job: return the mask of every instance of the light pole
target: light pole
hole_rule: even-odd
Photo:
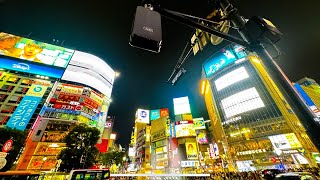
[[[291,83],[264,47],[262,43],[266,42],[273,45],[275,39],[279,38],[274,36],[276,31],[272,31],[270,27],[276,30],[276,28],[268,24],[268,22],[264,20],[267,25],[264,24],[260,21],[252,20],[251,26],[247,26],[247,22],[239,13],[228,0],[219,0],[220,7],[227,15],[227,17],[237,29],[242,38],[241,39],[219,31],[208,26],[201,24],[200,22],[194,21],[187,17],[180,14],[180,13],[168,10],[163,8],[158,5],[152,6],[153,9],[161,14],[161,15],[195,28],[196,28],[222,38],[231,42],[233,42],[248,48],[251,51],[256,53],[260,58],[266,70],[279,89],[296,115],[299,119],[310,139],[318,150],[320,150],[320,133],[317,132],[320,130],[320,120],[308,107],[303,100],[297,93]],[[257,37],[257,30],[264,31]],[[258,28],[265,28],[262,30]]]

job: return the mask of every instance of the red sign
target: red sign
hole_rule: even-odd
[[[164,109],[160,109],[160,117],[164,117],[169,116],[169,112],[168,108],[162,108]]]
[[[55,103],[53,106],[53,108],[57,109],[61,109],[70,110],[80,111],[82,110],[82,106],[78,105],[74,105],[59,103]]]
[[[5,143],[2,148],[2,152],[6,152],[10,151],[11,147],[12,149],[13,141],[11,139],[9,141],[8,139]]]
[[[98,109],[98,104],[94,101],[91,99],[87,97],[85,97],[85,99],[83,103],[86,107],[88,107],[92,109]]]

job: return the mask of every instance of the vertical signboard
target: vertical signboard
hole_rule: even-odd
[[[186,149],[187,159],[198,159],[198,155],[196,143],[194,142],[186,142],[185,145],[186,145]]]
[[[26,94],[21,101],[19,105],[10,118],[7,124],[6,123],[6,127],[15,128],[19,130],[24,131],[32,116],[42,98],[42,97],[46,91],[47,87],[49,87],[45,85],[50,83],[43,83],[35,84],[38,82],[35,82],[29,89]]]

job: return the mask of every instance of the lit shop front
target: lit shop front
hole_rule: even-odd
[[[258,58],[251,56],[246,56],[244,49],[237,45],[230,45],[215,54],[205,63],[203,67],[206,79],[202,88],[210,118],[215,126],[214,136],[218,143],[219,147],[223,147],[223,153],[227,156],[229,165],[235,160],[238,170],[250,170],[250,168],[257,169],[269,167],[275,167],[282,164],[289,166],[291,163],[303,165],[305,161],[299,163],[298,157],[294,158],[290,155],[289,162],[282,162],[285,152],[291,152],[297,148],[308,149],[308,154],[302,154],[302,157],[311,159],[310,153],[314,151],[314,146],[310,146],[310,141],[303,130],[303,128],[294,128],[293,123],[298,123],[299,121],[279,91],[265,71]],[[296,141],[300,146],[293,146],[287,149],[279,155],[279,149],[274,146],[273,140],[269,139],[277,135],[284,135],[292,137],[290,142]],[[299,156],[299,160],[303,159]]]

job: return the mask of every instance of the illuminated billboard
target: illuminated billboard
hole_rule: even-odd
[[[64,80],[83,84],[93,88],[110,98],[111,96],[112,89],[115,76],[115,73],[110,66],[101,59],[93,55],[84,52],[76,51],[74,54],[61,79]]]
[[[145,123],[148,124],[149,122],[149,110],[139,109],[138,109],[136,113],[136,117],[135,122]]]
[[[186,149],[187,159],[192,159],[190,160],[194,159],[198,159],[198,154],[197,147],[195,142],[186,142],[185,145],[186,145]]]
[[[249,76],[247,72],[243,66],[226,74],[215,81],[215,85],[218,92],[219,91],[227,87],[240,81],[244,79],[249,78]]]
[[[197,140],[199,144],[208,144],[208,139],[206,130],[197,130],[196,132],[197,136]]]
[[[230,96],[222,100],[221,103],[227,118],[249,111],[260,108],[265,106],[258,93],[255,87],[253,87],[237,93]]]
[[[151,110],[150,113],[150,120],[155,120],[159,118],[160,118],[160,109],[156,109],[158,110]]]
[[[36,82],[30,87],[25,96],[24,96],[12,115],[6,125],[6,127],[8,127],[19,130],[24,131],[31,118],[47,89],[48,85],[50,85],[50,81],[39,81],[39,83],[35,84]]]
[[[298,92],[305,102],[309,107],[315,114],[318,117],[320,117],[320,111],[316,106],[314,102],[312,100],[308,95],[298,83],[295,83],[294,86]]]
[[[134,157],[136,152],[134,147],[129,147],[128,154],[129,157]]]
[[[203,66],[204,72],[205,70],[206,77],[210,77],[211,76],[218,71],[229,65],[233,63],[238,59],[246,57],[247,55],[242,46],[236,44],[235,46],[234,44],[229,46],[228,46],[219,51],[210,57],[210,59],[205,62]]]
[[[72,57],[74,50],[69,49],[62,47],[41,42],[30,39],[17,36],[8,33],[0,32],[0,54],[6,56],[17,58],[22,60],[34,62],[59,67],[65,68]]]
[[[194,127],[193,121],[178,121],[177,123],[176,121],[175,130],[175,135],[177,138],[180,137],[185,137],[196,136],[196,133]]]
[[[205,129],[206,127],[205,126],[204,119],[202,118],[194,118],[193,121],[195,131],[196,130],[201,129]]]
[[[174,107],[174,111],[175,115],[184,114],[191,113],[189,101],[188,97],[187,96],[185,97],[175,98],[173,99]]]
[[[160,110],[160,117],[165,117],[169,116],[169,109],[167,108],[163,108],[161,109]]]
[[[241,62],[232,64],[225,70],[217,72],[213,77],[209,80],[212,92],[214,102],[217,106],[217,113],[221,120],[223,125],[232,124],[251,123],[268,119],[276,118],[282,116],[281,112],[274,100],[257,71],[250,61],[241,61]],[[243,76],[242,78],[234,76],[235,72],[237,72]]]
[[[28,61],[24,62],[19,61],[17,60],[1,58],[0,56],[0,68],[17,71],[20,72],[28,73],[37,75],[41,75],[56,78],[61,78],[64,72],[64,69],[51,67],[49,66],[44,66],[34,63],[29,63]]]
[[[283,150],[284,149],[293,149],[302,147],[300,143],[294,133],[289,133],[287,134],[283,134],[271,136],[269,136],[269,138],[274,148],[277,149]]]

